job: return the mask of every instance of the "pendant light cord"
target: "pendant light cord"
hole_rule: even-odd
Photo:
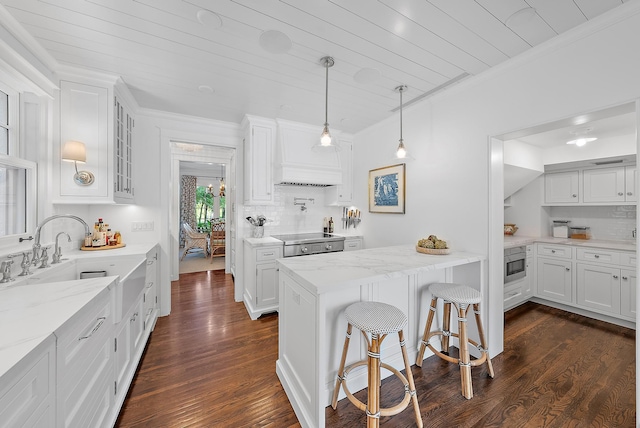
[[[326,87],[325,98],[325,126],[328,126],[328,76],[329,62],[329,58],[326,58],[325,61],[326,78],[326,82],[325,89]]]
[[[403,142],[402,126],[403,120],[402,112],[403,108],[403,101],[402,94],[404,89],[402,86],[399,88],[400,98],[400,142]]]

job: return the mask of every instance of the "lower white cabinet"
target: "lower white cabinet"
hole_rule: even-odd
[[[577,263],[576,268],[577,273],[576,288],[576,303],[586,308],[618,314],[620,313],[620,269],[610,267],[581,263]]]
[[[537,262],[537,295],[550,300],[566,303],[572,303],[573,276],[572,273],[572,262],[569,260],[538,257]]]
[[[283,257],[283,251],[282,244],[255,247],[246,241],[244,242],[244,302],[248,312],[252,320],[256,319],[261,315],[265,313],[277,311],[279,306],[279,302],[278,273],[276,264],[276,260]]]
[[[56,357],[55,336],[51,335],[34,350],[31,354],[11,369],[0,388],[0,428],[51,428],[55,427],[55,361]]]
[[[57,339],[56,369],[57,386],[56,390],[58,427],[107,427],[110,423],[109,419],[114,400],[114,365],[112,340],[114,329],[111,295],[114,290],[109,290],[84,307],[55,332]]]
[[[620,289],[621,297],[620,314],[629,318],[636,319],[636,286],[637,278],[635,270],[621,269],[621,282]]]
[[[344,243],[344,251],[352,251],[359,250],[363,248],[363,239],[359,237],[346,237]]]

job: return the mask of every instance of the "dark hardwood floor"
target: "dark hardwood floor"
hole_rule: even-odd
[[[433,357],[426,359],[422,368],[412,366],[425,427],[635,427],[635,331],[532,303],[528,303],[505,313],[505,351],[493,359],[495,379],[488,378],[484,366],[472,369],[474,397],[468,401],[461,396],[458,367]],[[172,285],[172,314],[159,319],[116,426],[121,427],[299,427],[297,419],[275,374],[275,361],[277,357],[277,315],[266,315],[255,321],[250,320],[242,303],[233,302],[233,280],[221,270],[181,275]],[[327,427],[353,427],[366,425],[365,416],[346,400],[341,400],[336,411],[328,407],[326,413]],[[381,419],[381,427],[414,427],[413,412],[408,409],[399,415]],[[389,405],[403,394],[398,381],[390,378],[383,382],[383,405]]]

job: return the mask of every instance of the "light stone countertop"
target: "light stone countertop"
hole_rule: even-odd
[[[272,237],[264,237],[262,238],[244,238],[244,241],[248,243],[251,247],[256,248],[266,246],[283,245],[283,241],[277,239]]]
[[[360,285],[364,279],[372,282],[414,274],[423,271],[436,270],[486,260],[485,256],[477,254],[455,251],[448,255],[431,255],[419,253],[415,250],[415,245],[401,245],[403,246],[384,247],[344,252],[339,252],[313,255],[309,256],[284,258],[277,261],[279,267],[297,280],[304,287],[313,294],[320,294]]]
[[[537,243],[544,243],[585,247],[615,250],[636,251],[636,241],[634,240],[623,241],[605,240],[590,239],[586,240],[580,239],[563,238],[543,237],[531,237],[514,235],[512,236],[504,236],[504,248],[510,248]]]
[[[0,348],[0,378],[39,345],[49,337],[77,312],[93,300],[106,293],[115,286],[116,276],[80,280],[38,284],[21,285],[0,289]]]

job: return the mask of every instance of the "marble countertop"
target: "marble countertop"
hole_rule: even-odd
[[[470,253],[453,251],[448,255],[429,255],[416,252],[414,244],[398,246],[374,248],[347,252],[339,252],[313,255],[309,256],[284,258],[277,261],[280,268],[296,279],[300,284],[313,294],[319,294],[342,289],[346,287],[360,285],[363,279],[373,282],[412,274],[422,271],[435,270],[486,260],[486,256]]]
[[[258,247],[278,245],[283,245],[283,241],[277,239],[272,237],[265,237],[261,238],[244,238],[244,241],[248,243],[252,247],[256,248]]]
[[[513,236],[504,236],[504,248],[509,248],[536,243],[545,243],[576,246],[596,248],[615,250],[636,251],[636,240],[621,241],[605,240],[589,239],[589,240],[565,238],[541,237],[532,237],[511,235]]]
[[[68,320],[81,309],[93,300],[102,296],[115,286],[116,277],[102,277],[89,279],[39,284],[22,285],[6,288],[0,290],[0,354],[0,379],[15,365],[46,340]]]

